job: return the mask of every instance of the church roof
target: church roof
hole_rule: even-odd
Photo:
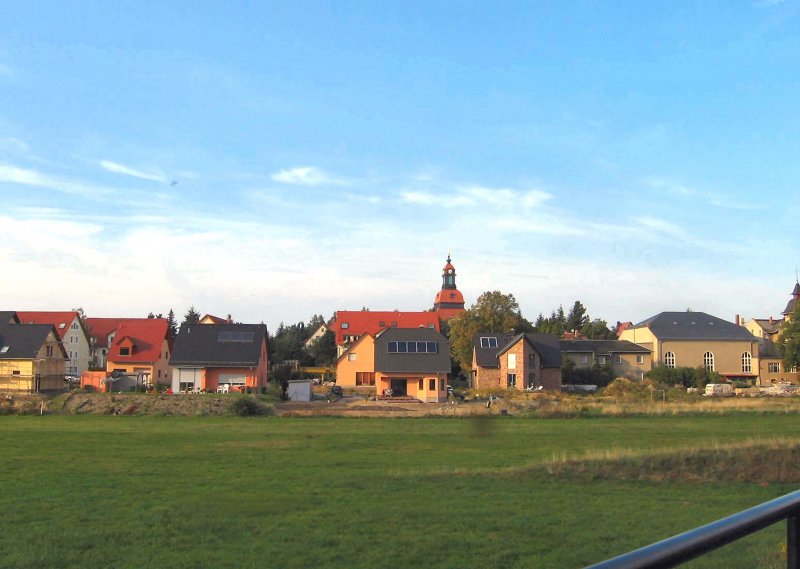
[[[659,340],[754,340],[756,339],[746,328],[702,312],[662,312],[638,324],[634,328],[648,327]]]

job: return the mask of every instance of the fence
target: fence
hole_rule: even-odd
[[[665,569],[679,565],[783,520],[787,521],[787,569],[800,569],[800,528],[797,523],[800,516],[800,490],[794,492],[745,510],[733,515],[634,551],[591,566],[586,569]]]

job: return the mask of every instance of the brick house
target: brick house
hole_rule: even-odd
[[[524,390],[530,388],[539,388],[551,390],[561,390],[561,369],[562,359],[560,349],[559,338],[548,334],[528,333],[515,335],[479,333],[474,337],[472,387],[479,389],[511,389]]]

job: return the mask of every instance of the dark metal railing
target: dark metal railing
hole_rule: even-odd
[[[800,569],[800,499],[800,490],[791,493],[678,535],[591,566],[586,569],[662,569],[674,567],[783,520],[787,520],[787,569]]]

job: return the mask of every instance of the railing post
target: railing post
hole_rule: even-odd
[[[800,543],[799,536],[800,525],[798,522],[798,512],[794,512],[787,517],[787,569],[800,569]]]

